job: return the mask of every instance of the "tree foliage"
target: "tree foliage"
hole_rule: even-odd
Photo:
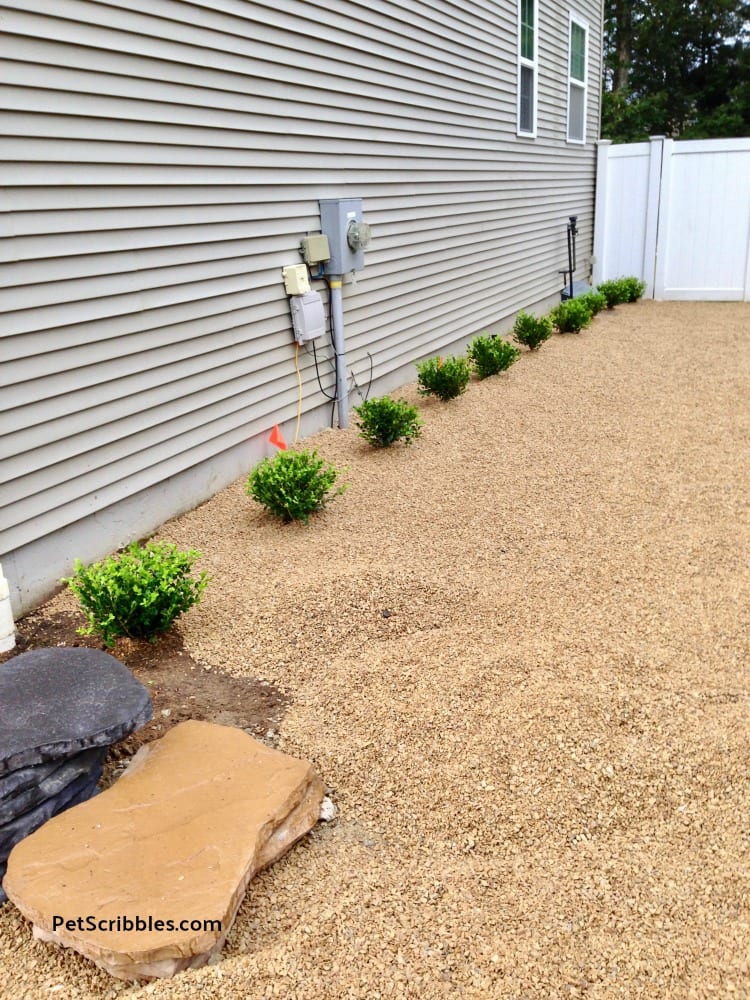
[[[660,0],[605,0],[605,76],[602,115],[602,137],[624,142],[646,140],[650,134],[686,138],[750,136],[750,3],[733,0]]]

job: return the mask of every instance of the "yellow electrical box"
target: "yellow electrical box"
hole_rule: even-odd
[[[298,264],[284,267],[282,272],[286,293],[289,295],[301,295],[305,294],[311,290],[308,272],[305,264]]]
[[[325,234],[317,234],[304,237],[301,244],[302,255],[307,264],[311,264],[320,263],[329,260],[331,255],[328,238]]]

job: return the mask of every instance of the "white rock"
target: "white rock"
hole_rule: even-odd
[[[320,821],[325,822],[330,822],[338,816],[338,808],[330,798],[326,796],[322,799],[320,810]]]

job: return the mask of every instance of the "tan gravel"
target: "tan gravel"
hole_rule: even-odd
[[[425,433],[412,447],[373,452],[352,432],[324,432],[310,441],[327,458],[347,467],[350,490],[307,527],[278,525],[245,497],[241,482],[163,529],[167,538],[202,549],[214,582],[182,626],[190,652],[211,668],[266,677],[294,698],[281,727],[281,748],[316,762],[342,812],[251,886],[219,965],[140,988],[117,983],[74,954],[32,942],[29,928],[11,905],[0,910],[0,995],[4,1000],[108,997],[461,998],[737,998],[750,996],[748,636],[750,592],[750,304],[641,303],[601,315],[583,335],[557,336],[506,374],[477,384],[452,404],[420,400],[413,385],[402,394],[423,409]]]

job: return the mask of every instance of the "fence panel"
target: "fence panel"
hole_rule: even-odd
[[[661,299],[750,300],[750,139],[705,140],[678,142],[657,137],[646,143],[613,146],[607,141],[600,143],[598,155],[594,283],[627,274],[637,275],[647,283],[646,295]]]

